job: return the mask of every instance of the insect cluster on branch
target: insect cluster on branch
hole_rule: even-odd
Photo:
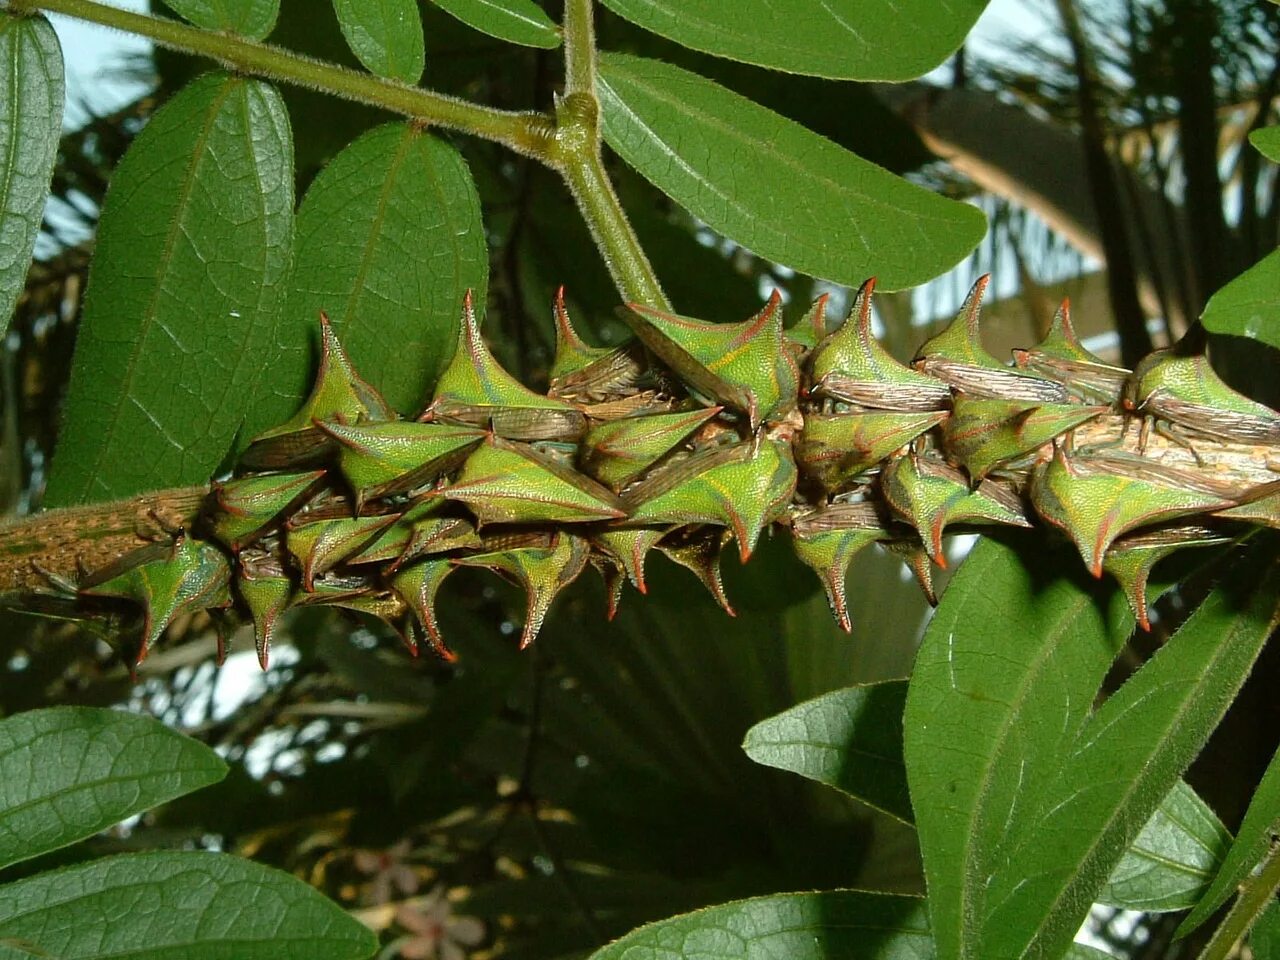
[[[932,599],[931,563],[944,564],[943,536],[948,530],[1047,523],[1073,540],[1092,574],[1118,579],[1145,628],[1147,578],[1157,561],[1180,549],[1230,542],[1261,526],[1280,526],[1280,414],[1229,389],[1200,354],[1175,347],[1151,353],[1133,372],[1104,362],[1080,346],[1064,302],[1044,340],[1004,364],[983,350],[978,333],[984,278],[974,286],[955,323],[923,345],[911,367],[895,361],[871,335],[872,280],[860,289],[848,320],[830,330],[824,296],[792,330],[784,330],[777,294],[756,316],[737,324],[709,324],[633,305],[622,311],[637,339],[616,349],[589,348],[573,331],[561,297],[554,306],[559,343],[546,394],[531,391],[502,369],[484,344],[469,295],[464,306],[458,348],[421,417],[401,420],[355,371],[328,322],[322,320],[322,358],[312,394],[296,416],[252,440],[233,478],[215,484],[195,524],[82,576],[72,587],[81,605],[124,598],[144,611],[139,661],[174,617],[200,609],[230,611],[252,620],[264,668],[276,624],[292,608],[322,605],[369,613],[392,624],[415,653],[420,641],[449,658],[435,612],[441,584],[459,567],[484,567],[524,587],[528,599],[521,646],[532,643],[555,596],[591,565],[605,578],[611,616],[627,583],[646,593],[645,559],[653,549],[691,570],[731,614],[720,580],[720,552],[731,540],[745,562],[767,527],[786,528],[800,559],[819,574],[838,622],[850,629],[844,577],[854,554],[876,543],[904,559]],[[1146,449],[1154,439],[1181,455],[1161,459]],[[1228,452],[1236,468],[1219,467]]]

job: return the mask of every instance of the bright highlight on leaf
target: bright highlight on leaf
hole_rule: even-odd
[[[563,42],[560,29],[534,0],[431,0],[434,4],[472,28],[501,40],[525,46],[549,49],[557,48]]]
[[[695,74],[659,61],[608,53],[601,58],[599,84],[604,135],[609,145],[642,175],[708,225],[757,254],[815,276],[854,286],[875,272],[883,289],[898,289],[925,281],[958,262],[981,239],[986,221],[977,209],[912,185],[785,118]]]
[[[35,242],[38,236],[61,131],[65,89],[61,48],[51,25],[43,17],[16,17],[0,10],[0,157],[6,158],[4,168],[0,170],[0,338],[5,334],[28,271]]]

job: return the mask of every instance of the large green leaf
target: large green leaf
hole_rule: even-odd
[[[935,956],[922,899],[852,891],[829,891],[766,896],[719,905],[646,925],[593,953],[590,960],[768,960],[774,958],[801,960],[930,960]]]
[[[720,0],[603,0],[611,10],[656,33],[696,50],[790,72],[842,79],[902,81],[923,75],[941,62],[958,47],[986,5],[987,0],[955,0],[943,4],[933,0],[738,0],[730,4]]]
[[[0,887],[0,941],[30,945],[35,956],[74,960],[276,960],[361,960],[372,955],[377,946],[374,934],[311,887],[289,875],[236,857],[210,853],[157,852],[116,856],[61,869]]]
[[[1253,952],[1254,960],[1280,960],[1280,902],[1273,901],[1261,914],[1250,931],[1249,942]]]
[[[211,30],[228,32],[259,40],[268,35],[273,29],[279,14],[279,0],[164,0],[165,4],[186,19],[198,26]]]
[[[425,51],[422,20],[415,0],[333,0],[333,5],[343,34],[352,50],[364,66],[377,75],[415,84],[420,80],[425,64]]]
[[[448,144],[407,124],[396,123],[375,128],[345,149],[321,172],[306,194],[298,215],[297,255],[288,312],[294,321],[314,325],[320,311],[327,311],[361,375],[377,386],[393,406],[408,413],[424,401],[454,349],[464,293],[473,288],[477,304],[484,304],[488,261],[478,196],[463,158]]]
[[[1033,549],[1018,550],[988,538],[975,549],[954,577],[925,635],[909,685],[904,721],[905,759],[930,896],[932,927],[941,957],[995,960],[980,944],[989,880],[1004,863],[1006,835],[1011,819],[1031,815],[1037,787],[1052,778],[1086,720],[1095,694],[1134,621],[1126,612],[1113,614],[1110,626],[1102,611],[1105,595],[1063,553]]]
[[[0,339],[4,336],[27,274],[34,245],[39,232],[60,135],[65,90],[61,49],[55,31],[43,17],[17,17],[0,11],[0,253]]]
[[[533,0],[432,0],[433,3],[469,26],[493,37],[521,45],[550,49],[560,46],[562,38],[559,28]]]
[[[228,767],[209,747],[173,731],[155,719],[111,710],[73,707],[57,707],[19,714],[0,722],[0,868],[86,838],[132,815],[222,779]]]
[[[765,765],[791,771],[836,788],[909,824],[912,816],[902,755],[902,716],[907,687],[906,681],[889,681],[884,683],[844,688],[816,698],[762,721],[749,729],[742,747],[753,760]]]
[[[1273,829],[1280,820],[1280,751],[1276,752],[1251,800],[1236,836],[1208,890],[1200,901],[1182,922],[1177,931],[1179,936],[1186,935],[1203,923],[1231,897],[1251,871],[1264,858]]]
[[[1280,349],[1280,249],[1273,252],[1219,289],[1210,299],[1201,317],[1204,326],[1212,332],[1230,334],[1257,339]]]
[[[1276,163],[1280,164],[1280,125],[1266,127],[1253,131],[1249,136],[1250,143],[1266,157]]]
[[[989,877],[977,955],[984,958],[1047,957],[1066,949],[1111,869],[1205,742],[1236,694],[1280,616],[1280,564],[1274,554],[1274,541],[1260,542],[1225,575],[1223,581],[1165,646],[1095,712],[1071,750],[1056,756],[1057,774],[1045,781],[1037,800],[1010,818],[1004,861]]]
[[[1110,877],[1096,898],[1098,902],[1121,908],[1150,912],[1163,912],[1187,909],[1195,905],[1207,888],[1231,843],[1231,836],[1213,812],[1186,782],[1179,781],[1168,794],[1113,870]]]
[[[121,497],[158,487],[206,481],[228,454],[247,414],[257,406],[256,394],[278,358],[277,333],[293,234],[292,145],[287,115],[275,89],[260,82],[213,72],[189,85],[151,119],[117,168],[104,205],[75,354],[64,427],[51,472],[46,501],[50,506]]]
[[[608,53],[601,59],[599,83],[604,135],[610,146],[639,172],[708,225],[764,257],[811,275],[854,286],[875,273],[886,290],[915,285],[949,268],[973,248],[983,234],[985,219],[975,207],[951,201],[900,179],[797,124],[691,72],[653,60]]]

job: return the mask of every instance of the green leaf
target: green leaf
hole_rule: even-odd
[[[1009,822],[1003,864],[989,877],[979,954],[984,957],[1052,956],[1067,947],[1094,900],[1106,876],[1202,746],[1237,693],[1280,615],[1280,564],[1275,563],[1274,542],[1262,539],[1238,564],[1224,572],[1223,581],[1171,639],[1099,709],[1080,734],[1074,749],[1056,755],[1057,775],[1044,781],[1041,792]]]
[[[308,191],[299,211],[297,253],[288,314],[297,321],[313,326],[320,311],[327,311],[357,370],[401,412],[416,411],[426,399],[455,348],[465,290],[474,289],[476,303],[484,304],[488,262],[479,199],[465,162],[453,147],[406,124],[397,123],[375,128],[345,149],[321,172]],[[307,372],[305,357],[293,384],[299,397],[305,392]]]
[[[69,960],[224,960],[233,956],[237,960],[362,960],[375,952],[377,942],[372,932],[308,885],[285,873],[225,854],[184,852],[156,852],[116,856],[61,869],[0,887],[0,939],[34,946],[37,955]]]
[[[1074,942],[1066,954],[1064,960],[1114,960],[1113,955],[1091,946]]]
[[[810,779],[832,786],[909,824],[912,816],[902,755],[902,716],[907,688],[907,681],[891,681],[837,690],[808,701],[756,724],[747,732],[743,747],[749,757],[761,764],[795,772]]]
[[[222,779],[228,767],[210,748],[174,731],[152,718],[95,708],[57,707],[19,714],[0,722],[0,868],[62,847],[92,835],[128,817]]]
[[[164,0],[165,4],[181,16],[197,26],[210,30],[229,32],[260,41],[271,32],[275,25],[279,12],[279,0]]]
[[[352,50],[363,65],[375,74],[413,84],[420,80],[425,64],[425,49],[421,17],[415,0],[333,0],[333,5],[343,34]]]
[[[1280,902],[1272,901],[1255,922],[1250,932],[1249,941],[1254,960],[1280,960]]]
[[[490,36],[516,44],[547,49],[558,47],[562,41],[560,29],[533,0],[432,0],[436,5],[467,25]]]
[[[904,745],[908,778],[930,896],[930,915],[940,957],[990,959],[996,955],[982,954],[980,940],[989,879],[1004,864],[1006,835],[1011,818],[1029,815],[1036,788],[1053,777],[1089,714],[1094,695],[1134,623],[1127,610],[1113,613],[1110,627],[1102,612],[1107,595],[1062,554],[1036,549],[1016,550],[993,539],[984,539],[958,570],[927,630],[910,680],[904,720]],[[1119,611],[1118,597],[1111,592],[1112,610]]]
[[[1113,870],[1110,877],[1096,898],[1098,902],[1121,908],[1149,912],[1164,912],[1192,908],[1203,895],[1219,866],[1231,842],[1231,836],[1213,812],[1185,782],[1179,781],[1168,794]]]
[[[1273,252],[1219,289],[1210,299],[1203,312],[1201,318],[1205,327],[1212,332],[1230,334],[1257,339],[1280,349],[1280,249]]]
[[[1261,153],[1275,163],[1280,163],[1280,124],[1255,130],[1249,136],[1250,143]]]
[[[839,79],[900,81],[917,78],[938,65],[958,47],[985,7],[987,0],[960,0],[948,3],[925,0],[742,0],[730,4],[719,0],[603,0],[611,10],[645,28],[696,50],[788,72]]]
[[[5,158],[0,169],[0,339],[6,333],[18,296],[22,291],[39,231],[60,136],[65,90],[61,49],[53,27],[42,17],[17,17],[0,11],[0,157]]]
[[[707,224],[761,256],[817,277],[855,286],[874,273],[885,290],[918,284],[957,263],[983,236],[985,219],[976,208],[943,198],[895,176],[785,118],[695,74],[659,61],[608,53],[601,58],[599,82],[604,135],[610,146],[650,181]]]
[[[288,119],[276,90],[260,82],[214,72],[195,81],[157,112],[132,145],[112,179],[100,221],[66,405],[66,419],[52,467],[46,502],[50,506],[119,497],[167,486],[206,481],[227,455],[247,413],[256,407],[256,394],[279,358],[276,334],[292,243],[293,221],[292,145]]]
[[[796,960],[932,960],[934,953],[928,930],[924,901],[918,898],[851,891],[830,891],[765,896],[714,906],[640,927],[591,955],[590,960],[758,960],[775,957]]]
[[[1177,931],[1177,936],[1185,936],[1201,925],[1225,903],[1237,890],[1239,886],[1264,857],[1273,831],[1280,820],[1280,749],[1272,759],[1251,800],[1236,836],[1208,890],[1200,901],[1182,922]]]

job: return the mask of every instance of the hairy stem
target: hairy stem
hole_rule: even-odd
[[[601,151],[600,110],[595,90],[595,45],[592,0],[566,0],[564,26],[566,69],[565,96],[557,109],[557,133],[551,163],[563,176],[589,228],[616,285],[625,300],[668,310],[670,305],[624,211],[604,167]]]
[[[216,61],[233,70],[307,88],[497,142],[517,152],[545,160],[551,132],[549,118],[538,112],[513,112],[494,109],[300,55],[266,44],[194,27],[179,22],[123,10],[92,0],[8,0],[7,8],[15,13],[54,12],[148,38],[159,45]]]
[[[1280,822],[1272,826],[1273,840],[1258,872],[1243,884],[1237,900],[1200,955],[1199,960],[1228,960],[1253,924],[1273,900],[1280,885],[1280,843],[1275,838],[1276,831],[1280,829]]]

